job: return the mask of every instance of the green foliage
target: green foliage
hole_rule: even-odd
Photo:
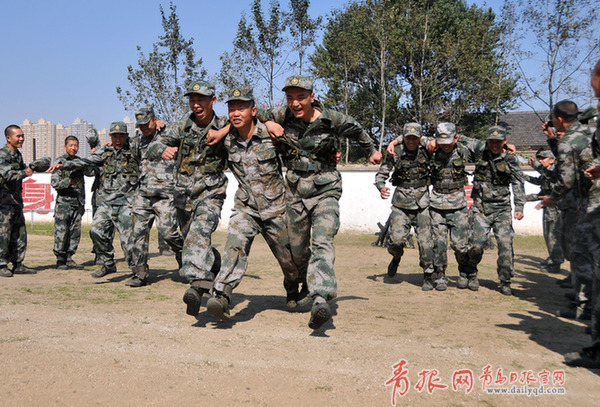
[[[291,36],[294,42],[294,49],[298,51],[298,68],[297,73],[302,75],[303,69],[303,63],[305,58],[306,50],[313,42],[317,31],[320,27],[322,22],[322,17],[318,17],[313,19],[309,17],[308,10],[310,4],[310,0],[290,0],[290,7],[291,11],[286,15],[286,24],[290,31]]]
[[[166,15],[161,5],[160,10],[164,34],[159,37],[159,41],[153,44],[153,50],[146,55],[138,45],[138,67],[128,66],[128,79],[131,90],[125,90],[117,86],[117,96],[127,111],[134,111],[145,104],[153,104],[157,117],[168,122],[178,121],[189,110],[187,102],[183,96],[186,88],[193,80],[204,79],[207,73],[202,67],[202,60],[195,57],[195,51],[193,47],[193,38],[187,40],[181,35],[179,21],[176,11],[176,6],[171,2],[169,7],[170,13]]]

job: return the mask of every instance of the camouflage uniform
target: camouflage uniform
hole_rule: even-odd
[[[564,262],[564,258],[562,248],[562,227],[561,212],[558,205],[553,206],[543,206],[543,233],[549,256],[549,257],[542,265],[542,269],[551,272],[559,272],[561,264]],[[545,196],[549,194],[551,190],[551,184],[557,180],[556,167],[554,164],[550,169],[545,168],[540,162],[536,161],[531,166],[542,175],[535,177],[523,174],[524,180],[540,187],[540,193],[526,196],[526,201],[535,201],[539,200],[539,196]],[[542,157],[549,158],[555,158],[550,152],[546,153],[542,152]]]
[[[333,240],[339,229],[339,202],[342,192],[342,178],[336,167],[335,154],[338,149],[339,137],[346,137],[357,141],[370,156],[376,152],[370,137],[357,121],[347,115],[325,108],[320,102],[314,101],[313,108],[321,112],[320,116],[309,124],[295,117],[288,106],[272,109],[266,112],[259,112],[259,119],[264,122],[271,120],[283,126],[286,134],[280,139],[285,145],[283,157],[286,168],[286,191],[289,232],[292,254],[301,274],[305,271],[310,294],[319,304],[337,297],[337,284],[334,271],[334,262],[335,254]],[[284,91],[290,87],[297,87],[312,91],[312,80],[299,76],[287,77]]]
[[[69,171],[63,169],[53,172],[51,178],[51,185],[56,190],[57,194],[54,211],[54,253],[57,258],[57,266],[61,267],[66,267],[67,263],[73,264],[72,257],[76,251],[80,242],[81,230],[81,221],[85,205],[84,171],[81,170]],[[79,159],[78,156],[71,157],[70,155],[65,153],[54,162],[63,164],[74,159]]]
[[[25,257],[27,242],[27,237],[26,226],[23,211],[22,188],[22,179],[26,177],[25,170],[25,165],[20,151],[14,151],[6,145],[0,149],[0,270],[7,267],[8,262],[12,262],[15,268],[22,263]]]
[[[274,143],[263,123],[257,121],[254,133],[249,140],[243,140],[233,126],[224,141],[228,154],[228,165],[239,184],[235,197],[235,202],[229,222],[227,240],[223,254],[222,267],[214,282],[215,291],[227,295],[230,303],[231,292],[240,282],[247,269],[247,260],[254,237],[258,234],[262,234],[279,264],[284,275],[284,286],[297,287],[298,273],[291,254],[287,229],[285,190],[280,161]],[[242,90],[239,95],[235,91],[228,100],[252,100],[250,90]]]
[[[471,247],[469,253],[469,265],[475,270],[481,261],[489,230],[493,229],[498,246],[497,272],[501,283],[502,294],[511,295],[510,281],[514,273],[514,262],[513,241],[514,231],[512,227],[511,204],[511,193],[510,188],[512,184],[515,212],[523,212],[525,200],[522,173],[517,158],[505,151],[495,157],[487,146],[476,164],[472,195],[473,199],[472,214],[472,232]],[[504,140],[506,133],[504,129],[498,126],[493,126],[489,131],[488,140]]]
[[[173,127],[162,135],[159,148],[155,149],[156,154],[161,155],[167,147],[179,147],[175,169],[175,183],[174,204],[176,208],[178,221],[183,235],[182,266],[180,273],[186,277],[192,286],[203,292],[211,290],[214,278],[220,267],[219,253],[212,247],[211,237],[218,225],[222,207],[226,195],[227,179],[224,173],[226,162],[226,152],[223,141],[211,146],[206,142],[209,129],[221,129],[226,123],[226,119],[217,117],[213,111],[213,118],[207,126],[201,127],[195,122],[195,114],[191,113],[177,128]],[[198,93],[207,96],[214,96],[214,86],[201,81],[191,83],[186,94]]]
[[[129,242],[132,270],[135,276],[125,284],[132,286],[146,285],[148,274],[147,267],[150,231],[153,222],[156,218],[158,232],[176,254],[177,261],[181,263],[181,253],[183,245],[183,239],[178,230],[178,223],[173,199],[174,189],[174,182],[173,173],[175,165],[173,160],[167,161],[153,155],[151,158],[150,153],[154,151],[153,144],[158,146],[160,140],[166,132],[164,128],[147,138],[141,135],[139,139],[140,165],[140,180],[136,195],[133,200],[131,210],[133,228]],[[152,107],[145,107],[136,112],[136,125],[147,124],[154,116],[154,111]]]
[[[108,273],[116,271],[114,260],[114,252],[113,241],[116,227],[119,233],[123,252],[128,265],[132,266],[130,253],[129,240],[132,228],[131,215],[131,203],[138,185],[140,172],[139,151],[139,139],[129,137],[123,147],[118,150],[110,145],[105,146],[95,151],[90,158],[81,158],[64,162],[63,170],[76,170],[87,166],[102,167],[103,171],[97,199],[98,206],[94,216],[90,234],[99,261],[103,266],[102,270],[91,274],[95,277],[101,277]],[[113,122],[110,127],[110,134],[127,132],[127,128],[124,122]]]
[[[429,212],[429,196],[430,156],[426,149],[423,145],[419,145],[416,151],[408,151],[405,145],[403,143],[395,145],[395,158],[388,155],[375,176],[375,185],[379,191],[384,188],[391,172],[393,171],[391,182],[396,188],[392,199],[392,211],[389,222],[389,230],[390,244],[387,251],[394,257],[388,268],[388,275],[394,276],[404,251],[410,233],[411,227],[415,228],[419,249],[420,264],[424,273],[423,290],[432,289],[433,257],[433,243],[431,231],[431,220]],[[413,135],[421,138],[422,132],[421,125],[416,123],[409,123],[404,126],[404,136]]]

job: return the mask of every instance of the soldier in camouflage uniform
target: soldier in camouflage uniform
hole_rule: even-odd
[[[209,292],[212,288],[213,281],[220,268],[220,255],[212,246],[211,237],[218,224],[226,193],[227,181],[224,171],[226,164],[227,153],[222,140],[214,145],[208,145],[207,135],[211,129],[220,129],[226,124],[226,119],[217,117],[212,108],[216,102],[214,85],[201,81],[194,81],[189,86],[185,95],[189,97],[189,102],[192,112],[177,128],[173,128],[161,137],[160,144],[155,152],[167,160],[172,159],[177,155],[175,171],[175,192],[174,201],[184,241],[182,253],[182,267],[180,271],[192,285],[185,293],[183,299],[187,306],[186,313],[193,316],[197,315],[200,308],[202,295]]]
[[[338,137],[346,137],[356,140],[369,155],[372,163],[380,163],[381,153],[376,151],[370,138],[366,132],[353,118],[326,108],[319,102],[315,101],[312,78],[299,75],[287,78],[283,90],[286,94],[287,107],[272,109],[257,117],[263,122],[270,121],[280,125],[268,130],[280,137],[285,146],[283,155],[284,163],[287,168],[286,177],[286,196],[290,241],[292,249],[292,254],[301,274],[306,270],[307,283],[313,302],[309,327],[316,330],[331,318],[331,310],[326,301],[333,299],[337,296],[337,286],[334,270],[334,249],[333,240],[339,229],[339,201],[342,191],[342,178],[336,168],[335,153],[338,149]]]
[[[35,270],[30,269],[22,264],[25,256],[27,241],[26,225],[23,213],[22,186],[22,180],[33,174],[33,170],[25,165],[19,149],[23,146],[24,134],[21,128],[15,125],[11,125],[5,128],[6,145],[0,149],[0,277],[12,277],[14,273],[29,274],[35,274]],[[11,261],[14,269],[9,270],[7,265]]]
[[[558,205],[554,206],[544,206],[540,203],[536,208],[543,208],[543,233],[549,255],[548,259],[542,262],[541,270],[547,272],[556,273],[560,272],[560,268],[564,260],[561,244],[562,238],[562,227],[561,214]],[[557,181],[556,167],[554,164],[554,156],[549,150],[539,150],[536,154],[536,161],[530,158],[529,162],[532,167],[542,175],[536,177],[523,174],[524,180],[533,184],[541,186],[539,194],[526,195],[526,201],[538,201],[540,196],[545,196],[549,194],[551,190],[551,184]]]
[[[117,271],[114,259],[114,252],[113,241],[116,227],[120,235],[121,245],[127,263],[131,267],[129,239],[132,228],[131,217],[131,203],[137,187],[140,173],[139,150],[139,140],[135,138],[129,138],[126,124],[122,122],[113,122],[110,126],[111,145],[104,146],[93,153],[90,158],[81,158],[68,161],[62,164],[56,164],[50,167],[49,171],[60,169],[72,171],[88,166],[103,167],[102,180],[97,199],[98,207],[94,216],[90,234],[99,260],[102,264],[102,268],[92,273],[92,277],[99,278]]]
[[[165,127],[158,131],[157,124],[158,120],[155,116],[153,106],[146,106],[135,112],[136,124],[140,129],[142,135],[139,140],[140,164],[140,182],[131,208],[133,228],[129,243],[132,269],[134,276],[124,284],[133,287],[139,287],[147,284],[149,274],[147,264],[149,245],[149,238],[152,222],[156,219],[158,232],[165,240],[175,254],[178,264],[181,269],[181,253],[183,245],[183,239],[178,230],[178,224],[173,200],[174,188],[174,180],[173,176],[174,166],[174,160],[151,159],[152,143],[157,144],[165,132]]]
[[[276,149],[277,141],[272,139],[263,123],[255,119],[257,111],[252,89],[235,89],[230,91],[227,102],[230,122],[232,126],[224,141],[228,156],[228,165],[239,184],[235,197],[235,203],[229,223],[227,240],[223,254],[222,267],[214,282],[214,297],[208,300],[207,307],[208,311],[222,320],[229,318],[232,290],[238,286],[247,269],[247,260],[254,237],[258,234],[262,234],[279,264],[284,275],[284,287],[291,287],[287,300],[288,306],[295,307],[297,299],[298,271],[291,254],[287,229],[285,190],[280,160]]]
[[[578,110],[577,105],[571,101],[565,100],[557,103],[552,109],[552,124],[558,133],[564,133],[563,137],[555,144],[556,140],[553,136],[548,140],[554,151],[558,175],[557,182],[553,184],[549,195],[540,197],[544,206],[552,206],[562,199],[572,195],[575,208],[565,208],[563,221],[570,220],[565,226],[573,231],[568,237],[572,240],[568,250],[571,268],[572,283],[575,293],[575,300],[569,307],[558,311],[559,316],[572,319],[591,319],[591,308],[593,261],[592,253],[589,249],[589,237],[592,232],[592,226],[583,216],[586,205],[586,194],[589,187],[589,178],[582,176],[578,169],[581,153],[591,142],[593,131],[588,125],[583,125],[577,120]],[[544,128],[547,135],[553,135],[546,124]]]
[[[82,170],[69,171],[65,170],[60,170],[52,173],[51,184],[57,193],[54,211],[54,253],[57,258],[57,269],[82,269],[72,258],[79,245],[81,233],[81,221],[85,206],[85,200],[84,175],[89,175]],[[80,157],[76,155],[80,146],[77,138],[69,135],[65,140],[65,153],[55,161],[60,164]]]
[[[514,205],[514,218],[518,220],[523,219],[523,210],[525,199],[522,174],[518,161],[514,155],[507,153],[504,149],[506,142],[506,130],[500,126],[494,126],[489,129],[486,147],[476,164],[472,194],[473,199],[472,214],[472,232],[471,247],[469,251],[469,265],[475,271],[482,258],[484,245],[486,244],[488,231],[492,228],[498,245],[498,253],[497,270],[500,281],[500,292],[505,295],[512,295],[510,284],[514,271],[514,262],[513,241],[514,231],[512,227],[511,210],[511,194],[510,187],[512,185]]]
[[[391,182],[396,187],[392,201],[392,211],[389,223],[389,232],[390,244],[387,250],[393,257],[388,266],[388,276],[393,277],[396,273],[410,233],[411,227],[415,228],[419,249],[420,265],[423,269],[424,277],[422,291],[433,290],[433,242],[431,232],[431,220],[429,210],[429,198],[430,156],[425,147],[419,143],[422,135],[422,126],[417,123],[406,123],[403,129],[403,141],[395,146],[394,157],[388,155],[375,176],[375,185],[380,192],[382,199],[387,199],[390,195],[390,188],[385,186],[391,172],[393,171]]]

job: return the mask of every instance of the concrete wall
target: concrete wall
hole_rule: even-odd
[[[378,231],[377,222],[385,224],[390,212],[391,199],[382,200],[374,185],[375,171],[362,171],[342,171],[343,187],[343,195],[340,201],[341,231],[353,231],[374,233]],[[526,235],[542,235],[542,211],[534,209],[536,202],[526,204],[524,211],[524,219],[520,221],[514,221],[513,226],[517,234]],[[229,180],[226,200],[222,212],[222,216],[219,228],[226,229],[228,220],[231,214],[234,193],[237,187],[237,183],[231,174],[227,173]],[[86,177],[86,213],[83,218],[84,224],[91,224],[92,219],[91,212],[91,194],[90,189],[94,179]],[[43,222],[53,222],[53,214],[40,212],[35,213],[25,212],[26,221]],[[38,183],[45,184],[50,184],[50,174],[34,174],[32,178]],[[526,193],[536,193],[540,187],[526,183]],[[529,171],[532,176],[537,174],[533,171]],[[56,197],[56,192],[52,189],[52,194]],[[54,203],[49,207],[53,209]]]

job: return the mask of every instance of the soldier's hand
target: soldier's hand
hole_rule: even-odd
[[[274,138],[279,138],[283,136],[284,134],[284,128],[280,125],[277,123],[273,121],[268,121],[264,123],[271,136]]]
[[[388,187],[383,187],[380,191],[380,195],[382,199],[388,199],[390,196],[390,188]]]
[[[436,152],[438,148],[437,141],[435,140],[431,140],[427,145],[427,150],[431,153]]]
[[[228,125],[219,130],[211,129],[210,129],[207,134],[207,141],[209,145],[213,145],[218,143],[220,141],[229,133],[230,127],[232,125]]]
[[[518,220],[519,220],[523,219],[524,216],[523,212],[515,212],[514,214],[514,218]]]
[[[541,196],[539,197],[541,201],[540,203],[543,207],[547,207],[554,206],[555,204],[555,202],[548,196]]]
[[[55,165],[51,165],[46,172],[52,172],[56,170],[61,170],[63,168],[63,164],[53,164]]]
[[[542,202],[538,202],[535,207],[535,209],[537,209],[538,210],[543,208],[544,206]]]
[[[27,177],[32,176],[34,172],[31,168],[28,167],[25,169],[25,173]]]
[[[394,147],[399,143],[398,142],[397,140],[393,140],[388,146],[386,150],[389,156],[390,155],[391,157],[395,157]]]
[[[532,166],[534,162],[534,158],[533,157],[529,157],[528,161],[528,165],[531,166]]]
[[[341,160],[342,156],[342,153],[340,152],[336,152],[333,157],[337,165]]]
[[[94,154],[96,150],[96,148],[92,148],[90,151],[91,154]]]
[[[591,178],[593,180],[600,178],[600,167],[599,165],[595,165],[585,170],[585,174]]]
[[[161,120],[157,120],[156,124],[157,130],[157,131],[161,131],[165,126],[165,122]]]
[[[382,159],[382,153],[378,151],[377,151],[370,157],[369,158],[369,162],[372,164],[380,164]]]
[[[167,147],[162,154],[161,157],[164,160],[172,160],[177,152],[178,151],[178,147]]]
[[[553,127],[549,126],[549,122],[545,122],[544,124],[543,122],[542,129],[543,133],[548,137],[546,138],[552,138],[556,137],[554,131]]]

